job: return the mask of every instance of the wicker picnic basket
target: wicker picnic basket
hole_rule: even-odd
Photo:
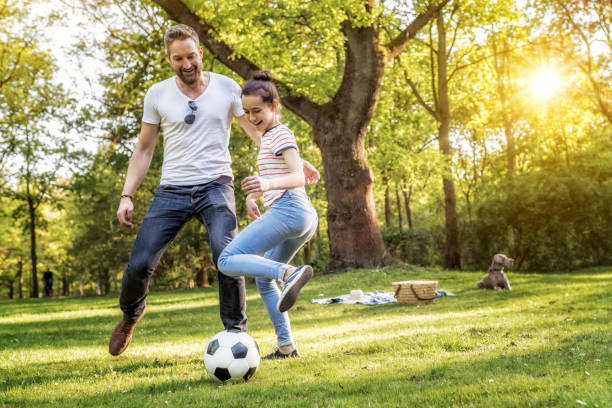
[[[404,304],[411,304],[418,305],[431,303],[435,298],[438,281],[402,281],[400,282],[393,282],[392,284],[395,295],[398,302]]]

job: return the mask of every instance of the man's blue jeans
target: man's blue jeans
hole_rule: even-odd
[[[124,271],[120,300],[120,306],[124,314],[124,319],[129,322],[134,322],[143,314],[150,279],[166,247],[177,234],[184,224],[193,217],[197,217],[206,227],[209,237],[213,260],[215,265],[221,252],[237,233],[237,224],[235,212],[235,201],[232,181],[229,176],[223,176],[216,180],[202,185],[190,186],[160,185],[139,229],[129,261]],[[220,315],[225,328],[246,331],[247,326],[244,278],[228,276],[218,273],[219,289]]]
[[[223,251],[218,262],[218,268],[222,274],[234,276],[256,276],[256,284],[275,328],[279,346],[293,344],[289,320],[287,312],[282,313],[277,310],[279,290],[275,280],[282,280],[285,270],[291,265],[287,264],[297,252],[315,233],[318,225],[318,216],[308,197],[304,194],[293,190],[286,190],[263,215],[248,225]],[[265,254],[262,258],[259,254]]]

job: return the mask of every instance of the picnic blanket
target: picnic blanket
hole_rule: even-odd
[[[340,303],[349,304],[357,303],[367,305],[375,305],[393,302],[397,301],[394,292],[376,291],[372,292],[363,292],[364,299],[355,302],[353,301],[349,301],[350,293],[329,298],[325,298],[311,299],[311,303],[318,304]],[[456,296],[455,294],[442,290],[436,290],[436,298],[444,296]]]

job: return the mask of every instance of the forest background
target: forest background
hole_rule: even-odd
[[[400,262],[453,269],[486,270],[493,254],[502,252],[516,259],[514,270],[529,272],[567,271],[612,263],[612,5],[611,1],[567,0],[326,1],[266,0],[103,0],[55,1],[40,14],[44,1],[0,0],[0,297],[39,297],[42,272],[55,273],[55,295],[104,294],[118,289],[136,231],[119,227],[115,215],[129,159],[138,137],[144,92],[154,83],[173,75],[164,55],[163,33],[175,20],[196,26],[205,48],[204,69],[228,75],[241,84],[254,68],[268,69],[278,79],[283,103],[282,119],[294,130],[303,156],[321,170],[323,180],[307,190],[321,218],[317,235],[298,253],[296,263],[309,262],[320,272]],[[191,280],[201,287],[216,279],[204,227],[194,220],[187,225],[167,250],[156,271],[153,287],[186,287]],[[256,148],[237,126],[233,126],[231,140],[239,228],[249,223],[238,181],[255,171]],[[59,61],[44,43],[43,27],[53,24],[71,27],[77,14],[99,30],[87,36],[87,25],[71,40],[71,63]],[[162,157],[161,140],[148,174],[134,198],[136,226],[142,218],[159,181]],[[57,74],[67,64],[80,81],[64,82]],[[81,148],[85,140],[95,149]]]

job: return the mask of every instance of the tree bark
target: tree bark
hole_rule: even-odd
[[[399,193],[399,188],[397,184],[396,183],[395,189],[396,201],[398,214],[399,230],[401,232],[403,228],[402,210],[401,205],[401,199]]]
[[[412,216],[411,212],[410,203],[412,192],[412,186],[410,186],[408,194],[406,191],[406,186],[404,185],[403,191],[404,199],[404,203],[407,219],[408,228],[411,229],[413,228]]]
[[[198,287],[207,288],[211,287],[208,276],[208,271],[209,267],[213,267],[212,262],[206,251],[203,256],[203,265],[198,271],[196,275],[196,283]]]
[[[385,224],[387,228],[390,228],[391,224],[391,216],[390,203],[389,192],[389,188],[388,183],[386,186],[385,184],[384,196],[384,200],[385,220]]]
[[[61,292],[62,296],[69,296],[70,292],[70,284],[68,278],[65,276],[63,276],[61,280],[62,284],[62,290]]]
[[[304,258],[305,262],[303,263],[309,264],[311,263],[312,255],[312,240],[308,240],[304,246]]]
[[[449,137],[450,127],[450,103],[448,93],[448,86],[446,42],[446,34],[442,12],[438,14],[436,19],[438,35],[438,85],[439,109],[440,123],[438,136],[439,146],[444,156],[448,167],[443,174],[443,188],[445,200],[445,232],[446,240],[444,262],[445,267],[451,269],[460,269],[461,265],[460,256],[460,246],[458,224],[458,219],[456,207],[456,196],[454,184],[450,168],[453,154],[451,149]]]
[[[326,177],[326,192],[328,204],[327,216],[330,245],[330,268],[335,269],[378,265],[383,264],[384,248],[373,199],[373,177],[372,172],[366,164],[363,150],[360,154],[362,160],[354,160],[350,151],[359,151],[357,143],[345,144],[340,141],[328,143],[328,148],[321,150]],[[319,134],[319,129],[315,127],[315,134],[322,138],[340,137],[331,133]]]
[[[36,298],[39,296],[39,289],[37,277],[37,262],[36,239],[36,228],[35,207],[30,192],[30,187],[28,182],[27,185],[27,199],[30,222],[29,221],[30,243],[31,266],[32,268],[32,284],[31,297]]]
[[[18,286],[19,298],[23,300],[23,283],[24,285],[23,276],[23,263],[21,257],[19,257],[18,264],[18,270],[17,274]]]

